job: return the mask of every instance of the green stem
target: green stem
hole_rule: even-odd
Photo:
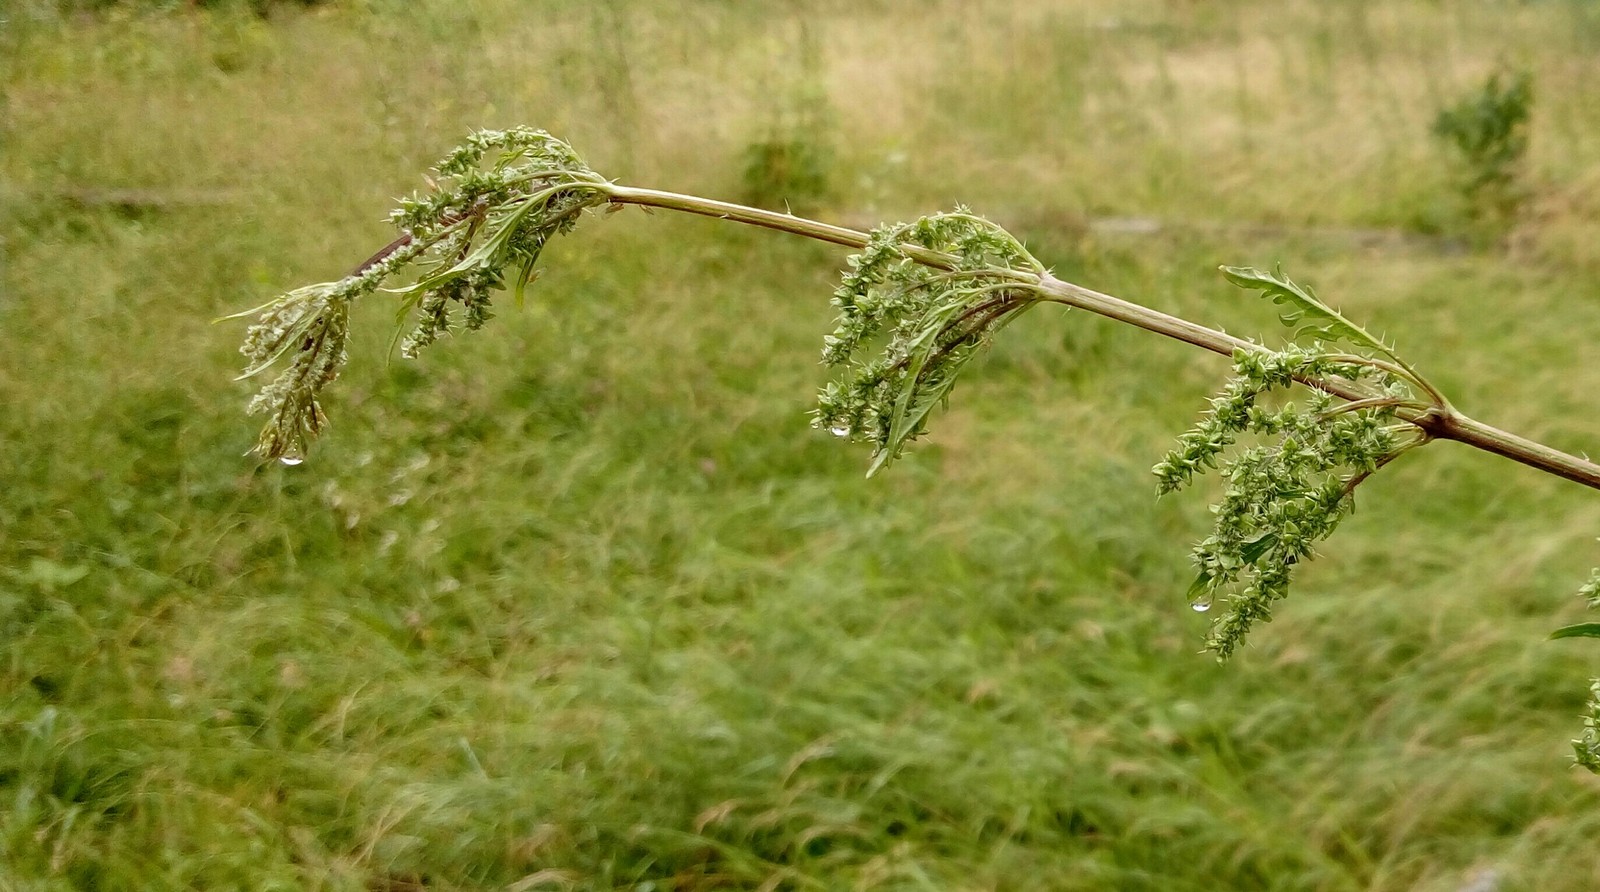
[[[1453,440],[1595,489],[1600,489],[1600,465],[1473,419],[1458,412],[1451,412],[1422,419],[1418,426],[1439,439]]]
[[[1421,411],[1430,408],[1427,404],[1395,397],[1373,397],[1343,404],[1320,414],[1319,419],[1326,420],[1341,415],[1372,408],[1397,407],[1405,407]]]
[[[1394,363],[1370,357],[1353,354],[1333,354],[1326,357],[1331,361],[1364,365],[1387,372],[1403,380],[1410,381],[1424,391],[1433,401],[1433,405],[1442,410],[1451,409],[1449,402],[1438,389],[1414,371],[1410,365],[1396,358]]]
[[[601,188],[614,204],[630,204],[648,208],[654,207],[732,221],[795,234],[821,241],[859,249],[868,245],[868,235],[859,231],[785,214],[684,194],[609,184]],[[955,267],[948,262],[927,264],[942,269],[951,270]],[[908,251],[918,262],[923,260],[916,252]],[[938,256],[936,252],[922,251],[929,257]]]
[[[1416,427],[1431,439],[1453,440],[1600,491],[1600,465],[1461,415],[1416,373],[1395,366],[1401,376],[1418,383],[1438,404],[1426,409],[1400,405],[1396,416]],[[1081,309],[1229,357],[1238,351],[1271,352],[1264,346],[1156,310],[1058,279],[1051,272],[995,271],[1037,291],[1042,299]],[[781,213],[672,192],[605,184],[598,186],[613,204],[660,208],[758,226],[861,250],[868,244],[868,233]],[[1301,379],[1303,383],[1353,402],[1372,399],[1376,394],[1343,379]],[[956,268],[955,259],[936,251],[907,246],[904,253],[925,266],[950,271]],[[1361,361],[1370,364],[1377,361],[1362,357]]]

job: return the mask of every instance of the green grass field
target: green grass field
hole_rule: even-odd
[[[1584,612],[1572,593],[1600,558],[1600,498],[1573,485],[1441,442],[1383,472],[1271,624],[1227,667],[1199,652],[1207,620],[1187,609],[1188,547],[1207,527],[1205,492],[1155,502],[1150,468],[1227,372],[1217,358],[1088,316],[1044,307],[1007,331],[904,461],[868,482],[865,454],[806,426],[831,288],[846,252],[710,221],[625,211],[553,245],[528,306],[411,361],[385,361],[393,308],[362,305],[348,373],[330,392],[331,432],[301,467],[259,464],[236,349],[243,325],[210,320],[342,273],[391,237],[383,215],[469,129],[531,123],[571,140],[596,169],[629,183],[739,199],[750,145],[778,132],[823,150],[829,189],[805,197],[816,217],[870,225],[964,203],[1016,228],[1061,277],[1245,334],[1277,337],[1272,309],[1221,281],[1217,263],[1277,264],[1394,341],[1474,416],[1575,452],[1600,445],[1600,79],[1600,9],[1586,2],[1117,2],[355,2],[258,18],[230,11],[60,13],[40,0],[13,0],[0,27],[0,890],[311,889],[1591,890],[1600,887],[1600,780],[1568,766],[1595,652],[1592,642],[1542,640]],[[1529,204],[1502,239],[1475,235],[1431,121],[1501,64],[1534,76]]]

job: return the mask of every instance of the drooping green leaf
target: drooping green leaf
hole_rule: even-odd
[[[923,373],[929,361],[939,349],[939,338],[953,318],[963,310],[963,303],[952,301],[927,314],[918,333],[908,345],[909,351],[907,368],[894,404],[887,441],[869,470],[868,477],[872,476],[899,453],[907,439],[916,429],[932,404],[923,391]],[[953,382],[953,375],[946,375],[945,379]],[[921,408],[921,412],[914,412],[913,407]],[[943,392],[948,393],[948,385]]]
[[[1549,637],[1551,640],[1576,637],[1600,638],[1600,622],[1585,622],[1571,625],[1560,628],[1551,633]]]

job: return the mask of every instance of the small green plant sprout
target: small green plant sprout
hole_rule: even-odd
[[[1511,222],[1527,195],[1521,179],[1528,146],[1528,124],[1533,101],[1532,78],[1527,72],[1497,71],[1490,76],[1481,88],[1438,114],[1432,127],[1435,135],[1453,149],[1461,166],[1460,189],[1470,215],[1481,222],[1503,224]]]
[[[824,340],[822,359],[836,374],[820,391],[813,426],[872,448],[868,476],[890,465],[926,429],[935,408],[948,400],[961,372],[1000,330],[1040,302],[1081,309],[1231,358],[1233,375],[1196,424],[1154,468],[1158,494],[1171,493],[1214,469],[1224,481],[1212,531],[1192,552],[1197,574],[1187,593],[1195,611],[1217,610],[1206,644],[1220,660],[1231,656],[1288,592],[1293,573],[1351,510],[1355,488],[1402,455],[1436,440],[1452,440],[1599,490],[1600,465],[1474,420],[1461,412],[1393,348],[1281,273],[1224,266],[1224,277],[1276,304],[1291,337],[1277,349],[1059,279],[1012,234],[965,208],[862,232],[782,213],[681,194],[619,185],[590,170],[567,144],[539,130],[479,132],[439,163],[429,193],[404,201],[392,216],[400,236],[341,280],[298,288],[257,309],[243,348],[251,377],[282,361],[287,369],[260,390],[249,410],[268,417],[255,449],[263,457],[297,465],[327,424],[320,397],[344,364],[351,303],[379,291],[396,296],[405,333],[400,350],[408,358],[451,331],[479,329],[489,318],[495,292],[508,289],[519,302],[549,239],[572,230],[586,211],[637,206],[701,215],[855,248],[833,298],[838,321]],[[1576,746],[1579,763],[1600,773],[1600,685]],[[1599,623],[1559,630],[1557,637],[1600,636]],[[1600,570],[1582,590],[1592,606],[1600,602]]]

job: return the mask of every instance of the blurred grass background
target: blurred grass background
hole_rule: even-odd
[[[1070,889],[1585,890],[1600,887],[1600,783],[1565,766],[1594,654],[1544,634],[1582,614],[1572,591],[1596,559],[1600,501],[1575,486],[1443,443],[1386,471],[1271,625],[1227,668],[1198,653],[1205,620],[1185,609],[1188,546],[1207,525],[1201,494],[1155,504],[1148,469],[1225,373],[1217,359],[1084,315],[1041,310],[1007,333],[909,458],[882,479],[861,480],[866,458],[805,424],[839,251],[707,221],[625,212],[554,245],[531,305],[411,362],[385,363],[391,308],[360,306],[350,369],[332,392],[333,431],[302,467],[258,466],[235,349],[243,326],[209,323],[293,285],[335,277],[390,238],[382,216],[470,128],[534,124],[571,140],[595,168],[628,183],[796,205],[824,218],[869,225],[963,203],[1017,228],[1062,277],[1246,334],[1271,333],[1275,317],[1214,274],[1217,263],[1277,263],[1392,339],[1475,416],[1574,451],[1600,441],[1593,345],[1600,336],[1600,7],[1584,2],[732,2],[352,2],[325,6],[81,9],[13,0],[0,20],[0,444],[0,889]],[[1454,189],[1451,159],[1428,131],[1435,115],[1501,66],[1530,72],[1536,90],[1524,209],[1486,240]]]

